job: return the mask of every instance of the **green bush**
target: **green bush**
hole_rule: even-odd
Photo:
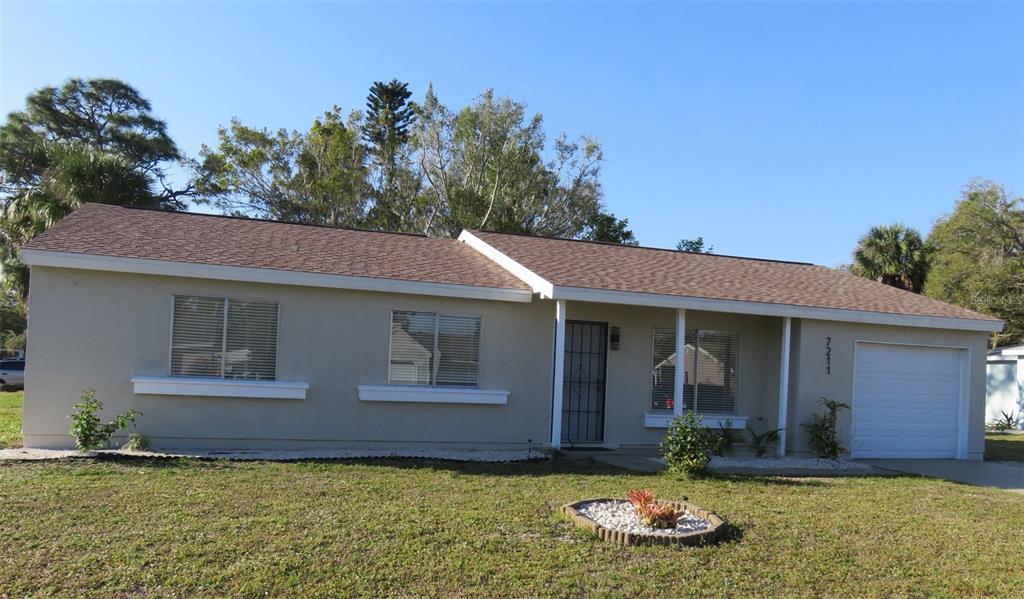
[[[813,414],[809,420],[801,425],[808,433],[810,446],[821,457],[835,460],[846,452],[846,448],[841,444],[838,438],[837,427],[838,414],[840,410],[851,408],[848,404],[828,399],[823,397],[820,402],[826,407],[826,415]]]
[[[779,442],[780,438],[780,433],[784,430],[780,428],[759,433],[748,426],[747,429],[749,431],[755,451],[756,457],[760,458],[765,456],[770,448]]]
[[[132,410],[117,416],[110,423],[102,424],[97,414],[102,408],[102,403],[95,398],[95,390],[88,389],[83,392],[80,402],[75,404],[76,411],[71,415],[72,422],[69,432],[80,451],[86,452],[108,447],[111,436],[134,422],[136,418],[142,414],[136,410]]]
[[[712,434],[714,434],[713,447],[712,451],[715,456],[725,456],[732,455],[735,449],[735,445],[742,441],[743,437],[742,431],[737,429],[732,429],[732,421],[727,419],[719,424],[719,429]]]
[[[675,417],[672,421],[661,444],[661,451],[670,472],[679,473],[691,476],[702,473],[709,463],[714,442],[713,433],[703,425],[693,411],[688,411],[684,415]]]

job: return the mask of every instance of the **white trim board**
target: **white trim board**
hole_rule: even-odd
[[[464,285],[306,272],[261,268],[229,266],[82,254],[27,249],[22,251],[22,260],[26,265],[180,277],[355,290],[529,303],[533,294],[531,290],[483,287]]]
[[[404,385],[359,385],[358,390],[359,401],[376,402],[432,403],[459,404],[506,405],[508,401],[509,392],[504,390],[492,390],[472,388]]]
[[[831,308],[824,308],[750,301],[702,298],[646,293],[558,286],[554,286],[552,291],[554,299],[681,309],[781,317],[788,317],[869,324],[993,332],[1002,331],[1003,321],[898,314]]]
[[[299,382],[265,381],[229,379],[215,379],[195,377],[156,377],[138,376],[132,378],[134,394],[143,395],[162,395],[267,399],[305,399],[309,384]]]
[[[553,285],[549,282],[513,259],[487,243],[467,230],[463,230],[458,239],[508,271],[528,285],[543,298],[552,298]]]

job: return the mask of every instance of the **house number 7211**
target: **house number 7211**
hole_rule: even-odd
[[[826,368],[826,374],[830,375],[831,371],[831,356],[832,350],[830,345],[831,341],[831,337],[827,335],[825,346]]]

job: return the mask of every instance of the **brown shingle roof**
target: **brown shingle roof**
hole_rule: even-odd
[[[456,240],[303,225],[218,216],[133,209],[97,204],[86,204],[26,245],[28,249],[131,258],[378,278],[520,290],[529,289],[525,284],[475,251]]]
[[[898,314],[989,320],[998,320],[980,313],[821,266],[810,264],[681,252],[667,250],[477,231],[471,231],[477,237],[556,286],[633,292],[712,299],[744,301]]]

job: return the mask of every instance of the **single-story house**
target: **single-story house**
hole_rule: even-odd
[[[1017,427],[1024,430],[1024,344],[993,349],[987,353],[987,381],[986,422],[1001,420],[1004,413],[1022,418]]]
[[[656,447],[672,417],[694,408],[710,427],[785,429],[779,453],[802,453],[810,448],[801,424],[819,409],[822,396],[852,404],[839,426],[855,457],[934,457],[981,459],[984,444],[986,339],[1003,322],[985,315],[816,265],[477,231],[446,239],[87,204],[25,246],[22,257],[31,268],[24,443],[36,447],[69,447],[68,416],[83,389],[93,387],[108,413],[139,409],[138,429],[160,448],[399,448]]]

